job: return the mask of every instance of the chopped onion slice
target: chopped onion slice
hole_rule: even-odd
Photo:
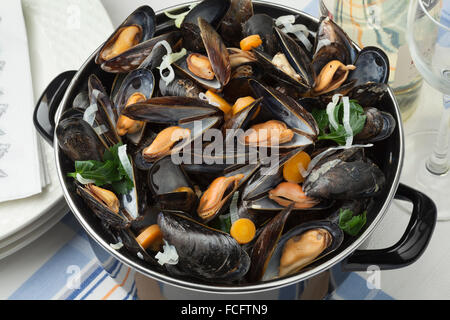
[[[212,101],[208,97],[205,93],[201,92],[199,95],[199,99],[208,103],[211,105],[218,107],[220,107],[219,103]]]
[[[327,109],[326,109],[329,121],[332,127],[336,130],[338,129],[338,123],[334,116],[334,111],[337,105],[338,105],[339,99],[339,98],[343,96],[340,94],[334,94],[332,98],[332,102],[331,102],[327,105]]]
[[[163,252],[158,252],[155,257],[160,265],[168,264],[170,265],[174,265],[178,264],[179,257],[177,253],[176,248],[168,243],[165,239],[164,241]]]
[[[343,122],[346,133],[346,147],[351,147],[351,146],[353,142],[353,131],[350,124],[350,106],[349,97],[343,97],[342,99],[344,107],[344,109]]]
[[[282,30],[283,32],[288,33],[294,34],[300,42],[302,42],[306,49],[309,51],[311,50],[313,46],[307,37],[310,32],[306,26],[301,24],[295,24],[295,15],[287,15],[285,16],[281,16],[277,18],[275,22],[276,26],[285,26]]]
[[[171,19],[174,19],[175,21],[175,26],[178,28],[180,28],[185,18],[189,13],[197,4],[193,4],[189,6],[189,10],[180,14],[170,14],[168,11],[164,12],[165,15]]]
[[[121,249],[124,245],[121,241],[116,244],[110,244],[110,247],[115,250],[117,251]]]
[[[239,220],[238,210],[238,206],[239,192],[235,192],[233,195],[232,200],[230,206],[230,216],[231,224],[234,224],[235,221]]]
[[[275,21],[275,25],[278,26],[285,25],[287,23],[291,24],[295,23],[295,16],[293,15],[286,15],[278,17]]]
[[[118,156],[121,163],[125,171],[130,179],[131,180],[133,181],[133,171],[132,166],[128,157],[127,152],[127,145],[123,145],[118,148]]]
[[[83,120],[87,122],[91,127],[93,126],[98,108],[97,104],[92,104],[86,109],[83,116]]]
[[[87,179],[83,178],[81,174],[77,173],[76,178],[78,182],[84,185],[93,184],[95,184],[96,181],[95,180]]]
[[[175,73],[171,64],[177,61],[187,54],[187,50],[184,48],[179,52],[174,54],[170,45],[167,41],[163,40],[163,41],[158,42],[155,46],[153,50],[159,46],[164,46],[167,52],[167,54],[163,57],[162,62],[159,68],[161,77],[166,83],[166,84],[170,84],[175,78]],[[168,75],[164,75],[164,73],[165,69],[166,70],[170,71]]]
[[[96,127],[95,126],[94,130],[99,136],[109,131],[109,130],[105,125],[101,125]]]

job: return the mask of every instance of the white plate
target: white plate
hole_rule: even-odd
[[[89,56],[114,30],[109,17],[100,1],[70,0],[21,0],[27,29],[31,64],[34,94],[35,102],[50,82],[60,73],[70,70],[78,70],[83,63]],[[22,200],[0,203],[0,249],[0,256],[5,256],[3,249],[8,246],[17,248],[21,239],[27,242],[46,231],[53,225],[58,222],[63,215],[54,211],[67,211],[57,176],[53,150],[51,146],[46,143],[41,139],[43,153],[48,169],[51,181],[41,194]],[[41,221],[46,221],[46,226],[42,225]]]

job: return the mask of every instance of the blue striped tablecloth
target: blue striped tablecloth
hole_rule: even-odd
[[[0,262],[0,280],[5,285],[0,290],[1,298],[15,300],[26,299],[91,300],[127,300],[138,299],[138,292],[135,279],[136,275],[135,271],[120,263],[106,254],[96,250],[97,256],[93,254],[92,244],[87,235],[70,212],[65,218],[45,235],[24,249]],[[370,290],[364,279],[353,272],[332,294],[328,295],[327,299],[391,299],[390,296],[379,290]],[[297,299],[299,290],[298,286],[291,286],[277,291],[268,298],[277,299]],[[155,289],[161,291],[154,296],[171,299],[183,298],[172,288],[156,284]],[[303,10],[315,16],[319,16],[318,1],[300,1],[296,7],[303,6]],[[203,295],[196,295],[198,299]],[[29,261],[34,257],[34,262]],[[109,272],[105,271],[104,266]]]

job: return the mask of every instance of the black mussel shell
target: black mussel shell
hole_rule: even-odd
[[[396,122],[394,117],[390,114],[386,112],[383,112],[375,108],[365,108],[366,121],[365,125],[363,129],[359,134],[355,136],[355,141],[360,141],[366,143],[372,143],[386,139],[392,134],[396,127]]]
[[[307,87],[309,88],[313,87],[316,75],[312,67],[312,63],[310,58],[307,52],[300,46],[289,36],[283,32],[278,28],[274,27],[275,34],[280,44],[280,47],[285,55],[287,59],[292,67],[301,78],[301,82]]]
[[[157,43],[164,40],[167,41],[173,49],[176,43],[181,39],[181,31],[173,31],[152,38],[132,48],[118,56],[104,62],[101,66],[104,71],[111,73],[126,73],[139,68],[145,63],[148,64],[148,69],[152,70],[153,69],[160,66],[163,56],[168,53],[166,51],[161,57],[161,49],[157,49],[160,51],[155,51],[155,56],[152,56],[152,61],[146,60],[152,53]]]
[[[357,51],[352,41],[346,33],[333,21],[328,17],[323,16],[320,20],[319,27],[316,35],[316,39],[314,47],[314,58],[322,48],[330,44],[334,43],[338,43],[344,47],[347,52],[349,59],[345,65],[355,61],[357,55]]]
[[[174,164],[170,156],[156,161],[148,172],[148,184],[151,191],[162,210],[169,210],[182,211],[188,213],[192,212],[197,202],[197,197],[194,191],[194,187],[181,166]],[[181,188],[188,188],[193,192],[177,191]]]
[[[144,121],[152,123],[169,124],[177,124],[189,122],[209,117],[223,117],[223,112],[219,109],[199,99],[185,97],[169,96],[164,97],[159,97],[150,99],[144,102],[135,104],[128,107],[121,113],[132,119]]]
[[[202,39],[209,59],[213,70],[217,79],[220,83],[222,87],[228,84],[231,76],[231,66],[229,54],[227,49],[220,36],[212,26],[203,18],[199,17],[198,21],[198,25],[200,29],[200,34]]]
[[[359,54],[354,64],[357,69],[350,71],[347,81],[357,80],[354,85],[357,86],[372,82],[379,83],[387,83],[389,79],[390,71],[390,67],[389,60],[386,54],[380,49],[376,47],[365,47]]]
[[[331,242],[328,247],[323,250],[315,259],[308,263],[309,265],[336,250],[341,244],[344,238],[343,231],[335,224],[325,220],[321,221],[314,221],[302,224],[290,230],[282,236],[277,243],[275,248],[267,264],[262,280],[267,281],[279,278],[279,268],[284,246],[289,239],[293,238],[313,229],[323,229],[327,231],[331,237]],[[300,269],[294,270],[285,276],[290,276],[294,273],[300,272],[306,265],[305,265]]]
[[[280,52],[280,48],[278,40],[274,32],[275,23],[273,18],[265,14],[255,14],[249,19],[245,23],[243,27],[243,33],[244,37],[252,35],[259,35],[263,43],[260,47],[261,51],[268,55],[268,56],[273,57],[276,53]]]
[[[58,144],[66,156],[68,157],[73,161],[84,161],[93,160],[102,161],[106,147],[89,124],[79,117],[68,117],[70,118],[61,119],[56,129],[56,135],[58,140]]]
[[[253,15],[253,4],[251,0],[231,0],[231,4],[230,8],[228,12],[222,21],[220,27],[220,32],[224,40],[230,45],[235,46],[239,46],[239,42],[243,39],[243,32],[242,27],[244,23],[250,19]]]
[[[250,266],[250,260],[247,254],[233,238],[229,234],[210,228],[184,216],[175,213],[161,212],[158,217],[158,224],[163,234],[164,239],[171,245],[175,247],[179,256],[179,262],[175,265],[166,265],[168,272],[175,275],[190,276],[201,280],[212,281],[234,281],[243,278],[247,272]]]
[[[310,197],[322,199],[338,199],[347,200],[370,197],[374,196],[382,190],[385,183],[385,178],[384,174],[377,165],[367,158],[363,158],[359,148],[353,148],[353,150],[346,150],[325,158],[320,161],[312,170],[306,179],[303,185],[303,189],[306,195]]]
[[[102,132],[97,134],[104,140],[109,148],[121,142],[121,140],[116,131],[116,125],[118,118],[117,110],[113,107],[113,103],[110,98],[98,77],[93,73],[89,78],[88,83],[90,104],[98,106],[95,114],[94,123],[92,125]]]
[[[168,84],[162,79],[160,80],[159,85],[159,89],[162,96],[176,96],[192,98],[198,98],[203,91],[197,84],[197,83],[190,79],[184,77],[177,74],[174,80]]]
[[[135,25],[139,27],[141,33],[140,44],[150,39],[154,36],[156,29],[156,17],[155,13],[151,7],[147,6],[142,6],[133,12],[118,28],[108,39],[101,48],[98,52],[95,60],[97,64],[101,65],[106,62],[102,55],[105,48],[115,41],[121,30],[126,27]]]
[[[194,7],[186,16],[181,26],[181,30],[183,35],[183,45],[187,50],[195,52],[200,52],[204,51],[204,46],[200,34],[200,29],[198,25],[198,18],[204,18],[213,28],[217,29],[230,8],[231,3],[230,0],[204,0]]]

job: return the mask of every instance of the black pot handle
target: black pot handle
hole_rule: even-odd
[[[357,250],[342,263],[343,271],[367,271],[369,266],[375,265],[381,270],[387,270],[396,269],[408,266],[417,260],[424,252],[432,236],[437,219],[437,210],[433,201],[424,194],[403,184],[400,184],[395,197],[397,199],[409,201],[414,205],[409,223],[401,239],[394,245],[386,249],[366,250]]]
[[[67,89],[77,71],[66,71],[55,78],[48,86],[41,96],[36,105],[33,116],[33,121],[37,130],[44,139],[52,145],[53,144],[55,125],[54,119],[56,112]]]

